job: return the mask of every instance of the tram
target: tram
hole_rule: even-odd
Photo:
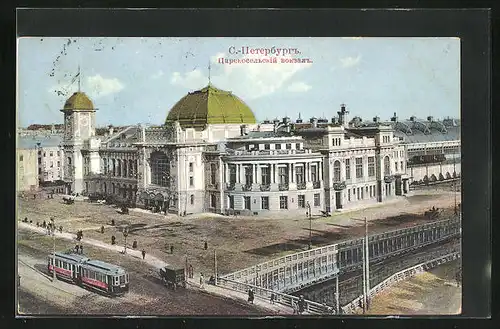
[[[71,253],[55,253],[48,256],[48,264],[47,266],[49,274],[53,275],[53,271],[55,270],[57,278],[70,282],[82,287],[98,291],[110,296],[119,296],[124,294],[129,291],[129,274],[121,267],[98,260],[92,260],[82,255]]]

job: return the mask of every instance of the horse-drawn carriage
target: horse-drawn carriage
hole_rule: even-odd
[[[160,268],[159,274],[161,279],[164,285],[175,290],[179,286],[186,287],[185,269],[182,267],[167,266]]]
[[[75,197],[71,195],[64,195],[62,199],[65,204],[73,204],[75,200]]]

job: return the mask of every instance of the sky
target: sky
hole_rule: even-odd
[[[300,115],[304,120],[313,116],[331,119],[344,103],[349,111],[349,117],[358,116],[367,121],[378,115],[383,120],[388,120],[395,111],[400,119],[407,119],[413,115],[423,119],[432,114],[435,118],[460,117],[460,40],[456,38],[135,38],[45,38],[23,37],[18,39],[18,125],[63,123],[63,115],[60,111],[65,101],[78,87],[78,79],[74,79],[80,66],[80,87],[92,100],[98,111],[96,116],[97,126],[109,125],[162,124],[174,104],[188,93],[205,87],[210,80],[215,87],[231,91],[245,102],[254,112],[258,121],[289,116],[293,121]],[[245,59],[261,60],[276,57],[277,63],[228,63],[231,61]],[[301,62],[289,63],[290,59],[297,59]],[[275,49],[288,49],[278,54]]]

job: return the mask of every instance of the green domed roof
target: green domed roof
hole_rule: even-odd
[[[228,91],[221,90],[210,84],[206,88],[189,93],[176,103],[169,112],[165,123],[168,124],[178,121],[183,128],[189,127],[202,129],[208,124],[252,124],[256,123],[256,119],[251,109],[240,99],[235,95]]]
[[[94,106],[92,102],[88,96],[85,93],[81,92],[76,92],[65,102],[64,109],[65,110],[94,110]]]

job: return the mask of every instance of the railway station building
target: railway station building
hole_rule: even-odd
[[[406,194],[413,180],[409,157],[420,155],[420,149],[410,146],[416,143],[397,121],[364,123],[356,118],[348,122],[346,105],[342,105],[331,121],[313,118],[305,123],[300,119],[293,122],[288,118],[258,122],[252,110],[236,95],[209,84],[203,88],[187,94],[171,108],[162,126],[135,125],[116,131],[110,126],[105,136],[96,136],[95,117],[97,110],[84,92],[76,92],[66,102],[62,110],[65,120],[63,167],[67,193],[72,193],[113,195],[131,202],[139,207],[154,208],[182,215],[209,212],[225,214],[259,215],[271,212],[326,213],[375,202],[383,202],[388,198]],[[441,150],[447,150],[447,145],[441,144]],[[461,141],[449,140],[459,145]]]

